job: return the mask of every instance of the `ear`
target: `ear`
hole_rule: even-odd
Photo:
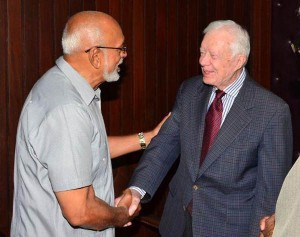
[[[92,65],[97,69],[99,69],[102,64],[102,51],[95,47],[96,48],[91,49],[89,53],[88,51],[89,56],[89,60],[91,64]]]
[[[239,54],[238,56],[237,54],[236,69],[238,70],[244,66],[246,64],[247,60],[246,56],[244,55]]]

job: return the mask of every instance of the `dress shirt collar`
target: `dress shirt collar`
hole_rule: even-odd
[[[71,82],[87,105],[88,105],[92,102],[95,97],[100,100],[100,96],[101,92],[100,88],[97,88],[95,91],[91,86],[74,68],[64,60],[63,55],[56,60],[56,64],[59,68],[66,76]]]
[[[225,91],[226,95],[228,95],[235,98],[238,94],[238,93],[241,88],[246,77],[246,69],[243,67],[242,71],[238,78],[232,83],[224,89],[224,93]],[[215,87],[213,87],[213,92],[214,92],[218,89]]]

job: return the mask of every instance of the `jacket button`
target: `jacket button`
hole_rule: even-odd
[[[199,187],[197,185],[193,185],[193,188],[195,191],[198,190]]]

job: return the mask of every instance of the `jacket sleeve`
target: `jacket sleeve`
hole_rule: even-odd
[[[160,130],[156,137],[153,138],[147,148],[144,152],[142,157],[137,167],[134,172],[129,185],[138,187],[144,190],[147,194],[143,200],[144,201],[149,201],[153,196],[159,186],[169,170],[179,156],[180,154],[180,129],[181,107],[182,102],[181,97],[182,85],[177,94],[177,98],[172,110],[171,115],[163,125]]]

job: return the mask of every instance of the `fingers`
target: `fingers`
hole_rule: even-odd
[[[267,221],[265,221],[266,223],[265,231],[263,232],[265,236],[270,237],[273,235],[273,231],[275,226],[275,214],[272,215],[272,216],[265,220]],[[266,231],[267,235],[265,233]]]
[[[161,122],[154,128],[153,133],[155,137],[159,131],[161,127],[168,118],[170,117],[171,113],[170,111],[167,116],[165,116]]]
[[[127,227],[132,225],[132,222],[129,222],[127,223],[122,227]]]
[[[132,199],[131,204],[129,208],[129,215],[132,216],[137,216],[139,212],[141,209],[140,201],[141,199],[141,194],[137,191],[133,189],[130,189],[132,194]]]
[[[141,206],[139,204],[139,200],[133,200],[133,201],[130,207],[129,208],[129,215],[131,216],[135,215],[133,216],[137,216],[140,210],[141,210]]]
[[[124,206],[124,202],[127,202],[125,201],[126,199],[128,203],[129,202],[127,206],[128,207],[130,206],[131,202],[131,195],[132,195],[130,190],[128,189],[127,189],[123,191],[122,195],[116,198],[115,198],[114,202],[116,208],[118,206]],[[121,200],[121,205],[120,205],[120,202]]]
[[[162,124],[170,117],[171,113],[170,111],[167,116],[165,116],[161,122]]]
[[[269,217],[270,216],[266,216],[260,220],[260,229],[261,231],[265,230],[266,225],[266,221]]]
[[[163,119],[159,124],[159,129],[161,127],[166,120],[170,117],[171,113],[170,111],[168,114],[168,115],[163,118]]]
[[[127,227],[132,225],[132,224],[131,220],[136,216],[138,215],[141,208],[140,201],[141,194],[137,191],[136,190],[132,190],[128,188],[129,189],[124,190],[122,195],[116,198],[115,201],[115,207],[124,207],[128,210],[128,214],[127,218],[128,222],[127,223],[123,225],[123,227]]]
[[[271,215],[273,216],[267,216],[261,219],[260,222],[260,233],[259,237],[270,237],[272,236],[275,224],[275,214]]]
[[[269,217],[271,218],[268,218],[268,222],[272,223],[273,225],[275,222],[275,214],[274,214]]]
[[[132,223],[133,222],[129,221],[138,215],[140,210],[141,210],[140,200],[141,198],[141,194],[137,191],[133,189],[126,189],[121,196],[115,199],[115,205],[116,207],[123,206],[127,208],[128,210],[129,222],[124,225],[123,227],[127,227],[132,225]]]
[[[116,199],[115,202],[117,202],[117,206],[123,206],[127,208],[129,208],[132,202],[132,195],[130,189],[125,189],[127,190],[123,191],[123,195]]]

